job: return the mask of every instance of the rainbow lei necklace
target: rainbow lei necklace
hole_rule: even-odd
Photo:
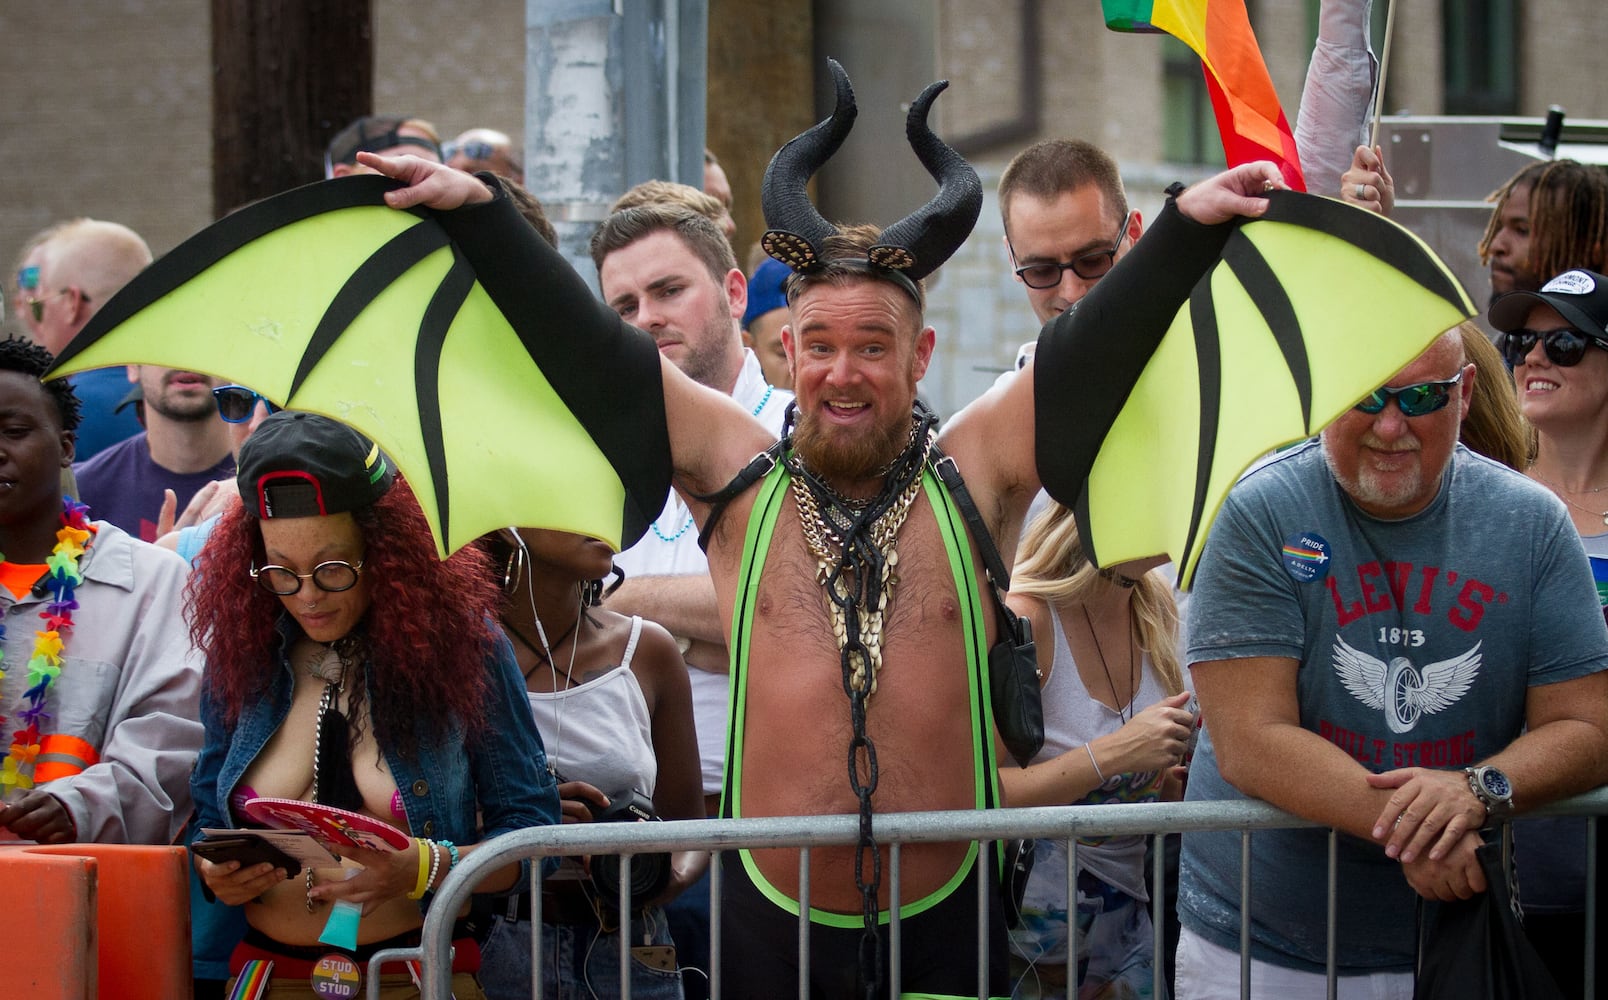
[[[61,672],[63,644],[61,632],[74,626],[72,613],[78,606],[73,592],[82,579],[78,564],[96,530],[88,519],[88,507],[70,497],[63,497],[62,527],[57,534],[57,542],[46,562],[48,570],[44,585],[54,595],[38,616],[45,621],[45,631],[37,631],[33,653],[27,665],[29,686],[24,693],[27,705],[18,716],[23,728],[14,732],[8,755],[0,765],[0,792],[32,789],[34,766],[40,750],[40,724],[51,717],[45,709],[47,698]],[[0,617],[0,681],[5,677],[3,661],[4,623]]]

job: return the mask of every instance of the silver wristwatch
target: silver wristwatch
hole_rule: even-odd
[[[1504,772],[1493,766],[1486,765],[1464,768],[1470,790],[1486,808],[1487,817],[1501,818],[1510,815],[1513,809],[1512,785]]]

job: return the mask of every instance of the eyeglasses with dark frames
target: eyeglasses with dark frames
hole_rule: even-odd
[[[332,560],[318,564],[310,574],[299,574],[284,566],[271,564],[260,567],[252,566],[249,572],[261,588],[271,594],[282,597],[296,595],[301,589],[304,581],[311,580],[318,589],[327,593],[337,593],[349,590],[357,584],[363,565],[362,560],[355,564],[340,560]]]
[[[1608,351],[1608,340],[1587,332],[1569,328],[1544,331],[1522,329],[1506,332],[1503,336],[1503,356],[1511,368],[1523,364],[1538,340],[1542,343],[1546,357],[1555,365],[1562,367],[1571,367],[1580,363],[1588,347],[1593,344]]]
[[[1131,212],[1125,216],[1110,248],[1083,254],[1065,262],[1051,262],[1035,263],[1015,268],[1014,273],[1030,288],[1041,290],[1054,288],[1061,282],[1064,271],[1069,270],[1084,280],[1096,280],[1108,273],[1114,264],[1114,259],[1129,228],[1132,218]],[[1017,256],[1007,234],[1007,244],[1014,262]]]
[[[249,388],[235,384],[216,387],[212,390],[220,418],[227,423],[244,423],[250,420],[259,401],[267,406],[269,414],[277,412],[280,408],[264,397]]]
[[[1422,382],[1397,388],[1381,387],[1355,405],[1355,409],[1367,414],[1378,414],[1384,410],[1391,398],[1395,399],[1400,410],[1407,417],[1424,416],[1444,408],[1450,400],[1453,389],[1462,382],[1463,372],[1459,371],[1454,377],[1444,380]]]

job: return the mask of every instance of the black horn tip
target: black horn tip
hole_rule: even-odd
[[[919,123],[924,125],[931,106],[936,99],[949,85],[949,80],[939,80],[926,87],[911,105],[907,118],[907,124],[912,125]]]

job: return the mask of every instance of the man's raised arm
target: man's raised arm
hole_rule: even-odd
[[[1109,381],[1128,369],[1136,377],[1151,349],[1124,335],[1129,327],[1146,322],[1164,330],[1201,277],[1216,261],[1232,229],[1221,225],[1239,216],[1257,218],[1267,210],[1266,191],[1286,187],[1277,168],[1269,162],[1243,164],[1190,187],[1171,200],[1143,239],[1075,306],[1044,325],[1035,357],[1018,377],[1006,380],[955,415],[945,429],[940,444],[958,461],[1008,564],[1024,513],[1041,483],[1060,502],[1073,504],[1115,412],[1090,413],[1090,396],[1076,387],[1091,380]],[[1098,433],[1078,434],[1098,425]]]
[[[617,417],[624,406],[631,419],[599,420],[596,424],[620,436],[616,453],[598,440],[606,454],[629,453],[644,478],[663,482],[673,473],[681,492],[710,492],[724,485],[754,454],[765,449],[775,438],[729,397],[695,383],[659,354],[651,338],[625,323],[601,302],[562,256],[547,244],[511,205],[474,176],[412,156],[384,157],[363,153],[360,162],[408,185],[386,194],[389,206],[402,209],[420,206],[441,211],[440,222],[475,267],[477,277],[532,352],[564,402],[577,412],[602,409]],[[689,502],[700,521],[706,510],[689,497]],[[661,509],[655,505],[642,512],[649,522]],[[541,336],[526,335],[527,330],[540,326]]]

